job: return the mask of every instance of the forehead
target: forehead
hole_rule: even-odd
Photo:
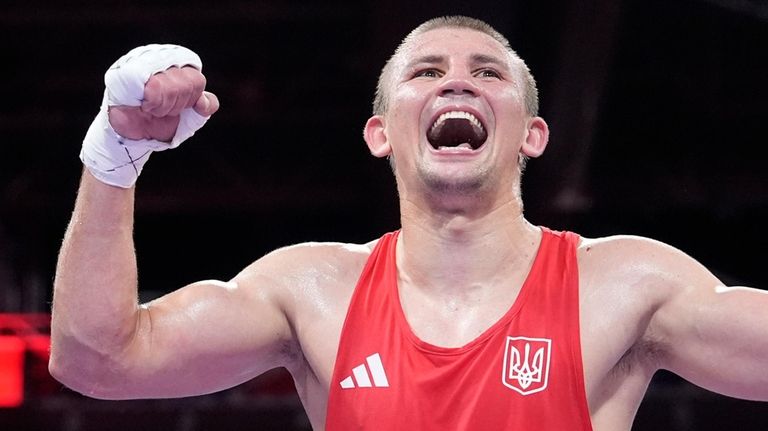
[[[445,27],[430,30],[415,36],[403,45],[400,57],[400,65],[407,65],[421,57],[430,56],[439,56],[447,58],[468,58],[474,55],[481,55],[493,57],[503,62],[512,68],[513,59],[510,52],[498,41],[489,35],[477,30],[462,28]]]

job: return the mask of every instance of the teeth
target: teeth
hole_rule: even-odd
[[[443,151],[448,150],[454,151],[457,149],[464,149],[471,150],[473,149],[471,145],[466,143],[459,144],[461,145],[451,147],[445,146],[439,146],[438,149],[439,150]]]
[[[468,112],[460,111],[450,111],[444,113],[440,115],[434,123],[431,128],[433,130],[441,124],[448,119],[464,119],[468,120],[475,126],[484,131],[484,129],[480,121],[472,114]]]

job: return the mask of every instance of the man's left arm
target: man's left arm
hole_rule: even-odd
[[[666,293],[653,314],[648,327],[648,333],[658,346],[658,366],[671,371],[693,383],[720,394],[746,399],[768,401],[768,291],[745,287],[727,287],[705,268],[683,253],[668,250],[663,259],[664,276],[667,286]]]

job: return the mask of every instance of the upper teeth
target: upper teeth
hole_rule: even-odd
[[[432,130],[448,119],[464,119],[468,120],[475,126],[482,130],[483,128],[482,124],[474,115],[468,112],[462,111],[451,111],[443,113],[439,116],[432,126]]]

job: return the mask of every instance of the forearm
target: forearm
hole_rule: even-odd
[[[73,215],[65,235],[58,261],[54,286],[51,368],[58,373],[68,373],[70,366],[75,365],[83,371],[110,356],[122,351],[132,338],[137,325],[138,314],[136,261],[132,236],[134,189],[122,189],[102,184],[85,170],[82,180]]]

